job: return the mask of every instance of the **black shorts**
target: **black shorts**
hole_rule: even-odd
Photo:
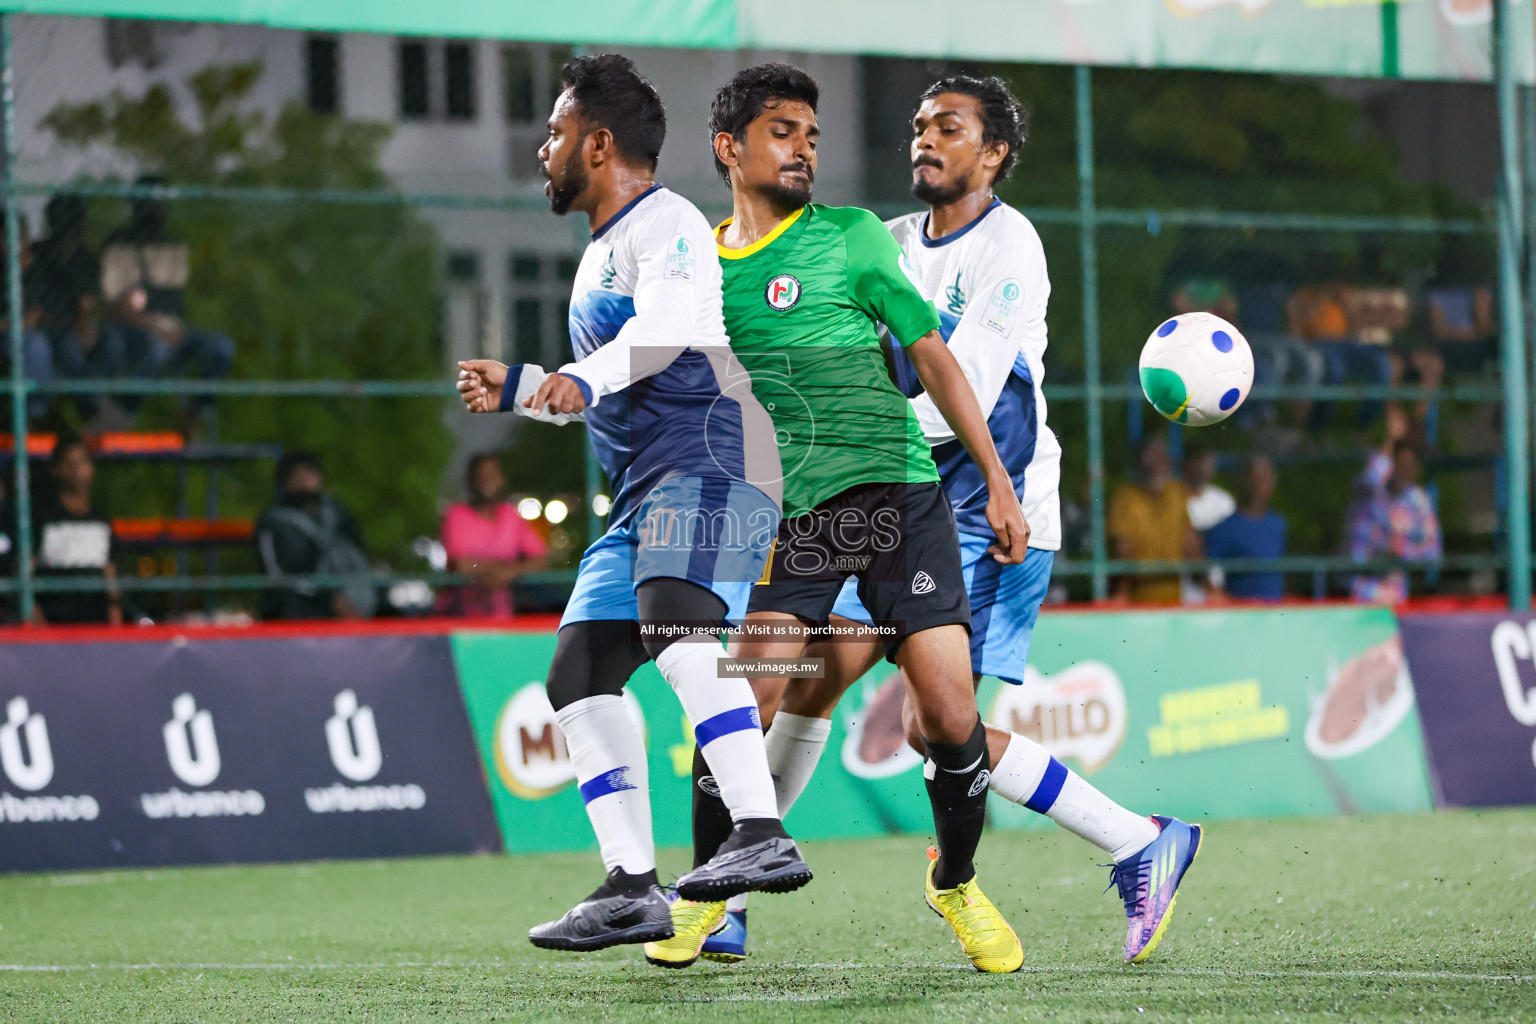
[[[940,625],[959,624],[970,630],[970,611],[960,557],[958,536],[950,504],[939,483],[899,484],[876,483],[855,486],[821,503],[808,513],[785,519],[780,526],[764,577],[752,590],[748,610],[790,613],[816,626],[825,626],[846,579],[856,576],[858,596],[882,635],[890,661],[906,636]]]

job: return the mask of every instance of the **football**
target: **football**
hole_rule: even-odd
[[[1161,415],[1180,425],[1203,426],[1223,421],[1244,403],[1255,375],[1252,353],[1247,341],[1233,325],[1212,313],[1195,312],[1180,314],[1163,322],[1147,339],[1139,358],[1139,376],[1146,398]]]

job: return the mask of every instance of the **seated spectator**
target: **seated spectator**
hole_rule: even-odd
[[[256,543],[265,571],[274,585],[262,594],[261,617],[271,619],[371,618],[377,606],[377,592],[365,580],[338,588],[321,588],[312,583],[284,580],[286,576],[316,574],[356,575],[372,572],[355,519],[342,503],[324,492],[324,479],[319,456],[306,451],[287,452],[278,462],[276,474],[276,502],[262,513],[256,525]]]
[[[547,567],[547,544],[506,499],[506,480],[496,456],[484,452],[471,457],[466,470],[467,502],[451,505],[444,516],[442,542],[449,561],[449,570],[471,576],[474,583],[446,590],[439,596],[438,610],[446,614],[508,618],[513,616],[510,585],[517,576]]]
[[[1199,537],[1189,522],[1187,490],[1173,475],[1166,443],[1161,437],[1152,437],[1145,443],[1140,458],[1141,482],[1127,482],[1116,488],[1110,499],[1106,528],[1118,559],[1137,561],[1173,560],[1202,557]],[[1117,595],[1137,603],[1176,604],[1182,599],[1179,575],[1170,575],[1125,577],[1116,582]]]
[[[1287,306],[1292,335],[1308,340],[1323,358],[1326,369],[1325,380],[1330,384],[1388,385],[1397,383],[1401,375],[1401,364],[1390,351],[1390,332],[1384,338],[1379,330],[1367,329],[1367,341],[1356,337],[1349,317],[1348,303],[1360,304],[1344,285],[1333,283],[1318,283],[1302,287],[1293,294]],[[1311,425],[1316,430],[1326,426],[1332,416],[1333,402],[1322,402],[1312,408]],[[1378,399],[1360,402],[1358,418],[1362,426],[1380,416],[1383,405]]]
[[[25,377],[34,384],[46,384],[51,381],[53,364],[52,351],[48,336],[39,328],[40,312],[29,289],[32,251],[26,218],[19,218],[20,260],[24,286],[21,362]],[[8,284],[8,248],[0,243],[0,379],[8,386],[11,373],[10,308],[10,294]],[[29,395],[27,402],[28,419],[35,420],[46,414],[50,401],[48,395]],[[4,428],[9,431],[10,421],[8,411],[4,420]],[[0,204],[0,219],[5,208]]]
[[[1475,374],[1497,364],[1499,356],[1499,340],[1492,291],[1487,285],[1436,286],[1426,291],[1426,304],[1429,315],[1430,334],[1446,367],[1457,374]]]
[[[1494,295],[1488,283],[1494,276],[1488,249],[1482,240],[1453,235],[1447,237],[1436,267],[1436,272],[1425,292],[1428,338],[1449,371],[1459,375],[1475,375],[1497,367],[1499,358],[1499,327]]]
[[[35,565],[38,579],[103,577],[109,585],[106,590],[52,592],[38,593],[33,620],[39,624],[82,623],[123,624],[121,598],[113,585],[117,571],[112,560],[112,530],[109,518],[93,505],[91,490],[94,478],[94,464],[90,451],[81,439],[61,439],[54,448],[48,467],[53,494],[34,511],[33,526]]]
[[[26,291],[29,306],[35,306],[38,325],[50,341],[53,368],[61,377],[79,378],[110,376],[113,372],[103,359],[110,346],[99,346],[100,332],[97,316],[99,309],[100,263],[85,241],[86,207],[81,196],[61,193],[50,197],[44,212],[46,235],[33,248],[33,257],[27,272]],[[100,399],[81,395],[74,400],[83,419],[89,419],[100,411]]]
[[[1182,482],[1188,494],[1187,507],[1190,523],[1196,531],[1203,533],[1230,516],[1236,509],[1236,502],[1229,492],[1214,483],[1216,471],[1216,457],[1213,451],[1191,446],[1186,452],[1182,472]]]
[[[233,364],[234,343],[225,335],[191,327],[184,321],[184,293],[191,272],[188,246],[167,234],[164,204],[157,199],[134,199],[129,223],[112,235],[100,259],[99,280],[88,287],[81,278],[88,263],[95,260],[83,246],[83,212],[80,227],[73,227],[67,206],[61,213],[72,233],[60,239],[59,249],[70,251],[69,263],[56,266],[52,261],[39,270],[40,286],[59,293],[54,319],[63,323],[55,354],[56,368],[61,376],[89,378],[126,376],[152,379],[194,374],[210,380],[227,376]],[[200,413],[212,408],[213,397],[203,395],[190,402],[191,412]],[[118,403],[131,413],[142,399],[137,396],[123,396]],[[97,295],[104,305],[102,323],[93,323]]]
[[[1269,460],[1259,454],[1246,460],[1243,477],[1243,505],[1227,518],[1210,529],[1204,537],[1206,555],[1210,558],[1279,558],[1286,553],[1287,521],[1269,508],[1276,484],[1275,470]],[[1245,571],[1225,573],[1225,592],[1239,599],[1275,601],[1284,598],[1284,579],[1282,573]]]
[[[1364,472],[1356,479],[1354,500],[1347,515],[1346,533],[1351,557],[1359,563],[1389,557],[1409,562],[1434,562],[1442,556],[1442,539],[1437,514],[1429,494],[1420,484],[1421,465],[1416,447],[1410,440],[1408,418],[1398,409],[1388,409],[1386,440],[1382,448],[1370,455]],[[1377,603],[1399,603],[1409,595],[1406,572],[1395,571],[1383,576],[1358,575],[1351,581],[1351,595],[1354,600]]]

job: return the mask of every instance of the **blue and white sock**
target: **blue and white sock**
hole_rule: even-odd
[[[696,741],[720,789],[720,796],[735,822],[747,818],[780,818],[773,780],[769,769],[757,705],[751,686],[744,678],[720,678],[718,664],[726,649],[714,638],[698,633],[669,645],[656,660],[657,667],[673,687],[694,730]]]
[[[655,870],[655,861],[646,755],[642,734],[621,697],[614,695],[598,695],[574,702],[556,713],[598,843],[606,870],[621,868],[632,876]]]
[[[1157,837],[1159,828],[1150,818],[1138,815],[1117,804],[1066,767],[1037,742],[1018,734],[1012,734],[1009,743],[990,778],[991,790],[1009,800],[1048,817],[1062,827],[1106,851],[1117,862],[1145,847]]]

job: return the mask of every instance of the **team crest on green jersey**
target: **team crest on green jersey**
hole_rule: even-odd
[[[798,303],[802,289],[800,281],[792,275],[780,274],[769,280],[765,290],[765,300],[772,309],[779,311],[788,311]]]

